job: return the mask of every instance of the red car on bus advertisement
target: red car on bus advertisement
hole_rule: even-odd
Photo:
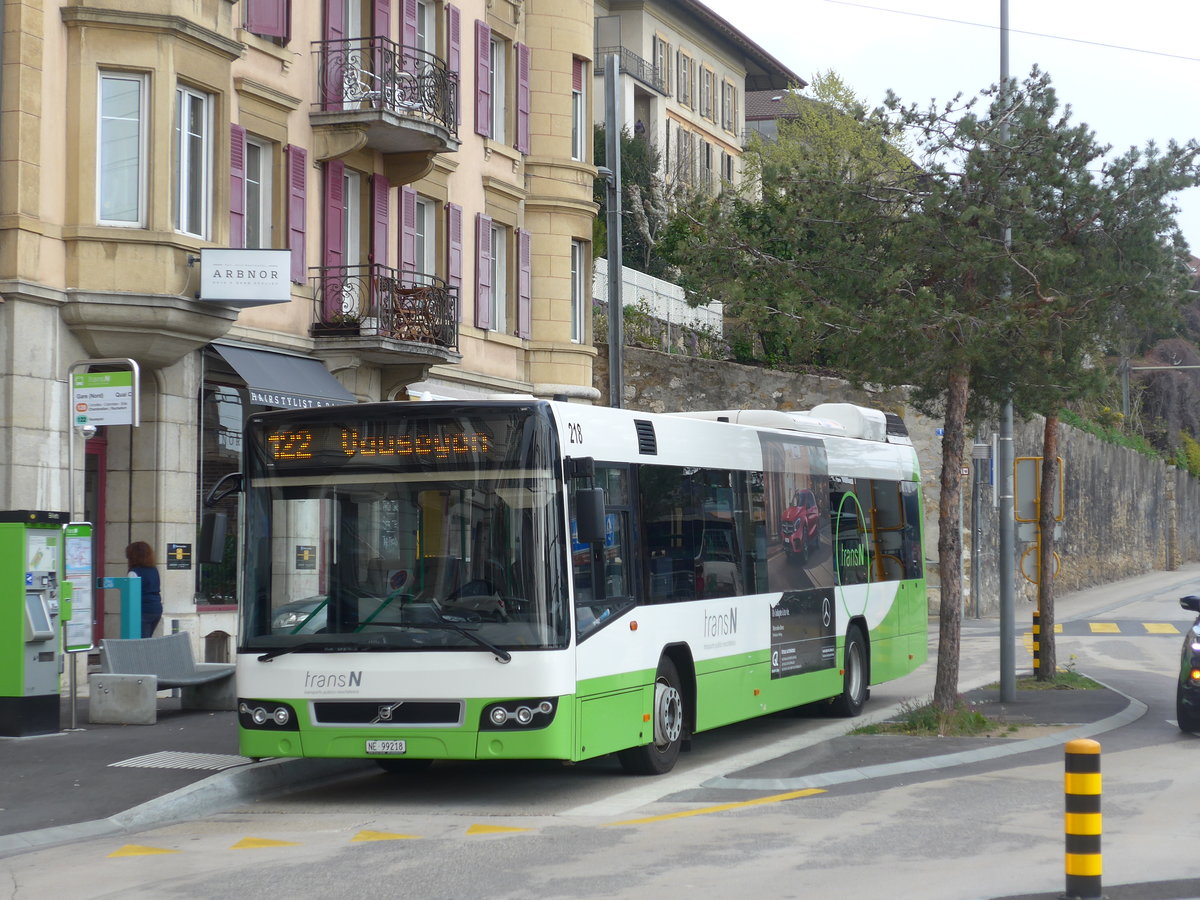
[[[806,560],[811,552],[817,545],[819,539],[820,511],[817,499],[813,491],[805,489],[795,491],[789,506],[783,512],[780,527],[781,538],[789,559]]]

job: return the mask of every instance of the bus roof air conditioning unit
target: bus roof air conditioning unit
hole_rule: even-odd
[[[845,427],[847,437],[883,442],[887,439],[887,423],[885,414],[881,411],[846,403],[824,403],[816,406],[810,411],[811,415],[836,421]]]

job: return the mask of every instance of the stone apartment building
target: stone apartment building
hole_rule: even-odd
[[[696,0],[596,0],[595,122],[604,123],[604,60],[615,53],[619,58],[622,127],[653,142],[659,151],[666,183],[715,193],[723,183],[738,183],[745,135],[747,92],[803,87],[806,82],[716,13]]]
[[[243,418],[255,410],[396,399],[518,393],[595,402],[591,325],[592,143],[599,25],[619,17],[621,61],[651,60],[651,77],[624,69],[628,117],[651,130],[671,168],[684,159],[693,179],[735,178],[746,87],[777,87],[800,80],[695,0],[597,4],[584,0],[8,0],[3,7],[0,67],[0,510],[61,510],[95,523],[95,574],[125,575],[125,544],[143,539],[156,549],[163,577],[164,629],[191,633],[200,658],[229,659],[236,626],[237,545],[231,534],[221,563],[202,563],[182,551],[197,544],[201,499],[222,476],[238,469]],[[101,426],[91,438],[75,430],[69,377],[94,359],[136,362],[141,424]],[[96,591],[94,639],[121,633],[115,592]],[[239,291],[231,272],[261,280]]]
[[[164,565],[167,547],[195,545],[201,495],[238,462],[242,420],[256,409],[427,396],[456,397],[502,392],[594,400],[590,322],[590,240],[593,217],[590,114],[592,0],[48,0],[10,0],[4,6],[0,99],[0,509],[69,510],[96,523],[96,574],[125,575],[124,545],[142,539],[155,548],[163,575],[164,625],[193,633],[202,659],[228,656],[235,623],[235,541],[221,564]],[[101,427],[89,441],[75,435],[76,498],[68,498],[69,371],[88,359],[134,360],[140,371],[141,425]],[[207,297],[204,281],[214,257],[242,272],[282,260],[282,301],[259,305],[259,295]],[[119,635],[115,592],[97,595],[95,637]]]

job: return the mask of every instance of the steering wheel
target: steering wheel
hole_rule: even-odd
[[[447,595],[446,602],[451,602],[465,596],[494,596],[500,594],[499,589],[490,581],[486,579],[472,579],[464,584],[459,588]]]

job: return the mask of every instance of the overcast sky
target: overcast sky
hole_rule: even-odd
[[[1049,73],[1061,101],[1072,105],[1074,122],[1086,122],[1101,141],[1119,151],[1153,140],[1164,147],[1171,137],[1181,142],[1200,137],[1200,2],[1193,0],[1009,0],[1009,73],[1020,80],[1035,63]],[[856,93],[874,107],[890,88],[905,102],[946,101],[960,91],[969,96],[998,81],[1000,66],[1000,0],[706,0],[701,0],[798,75],[810,81],[815,73],[834,68]],[[1200,187],[1177,194],[1180,226],[1195,256],[1200,256]]]

